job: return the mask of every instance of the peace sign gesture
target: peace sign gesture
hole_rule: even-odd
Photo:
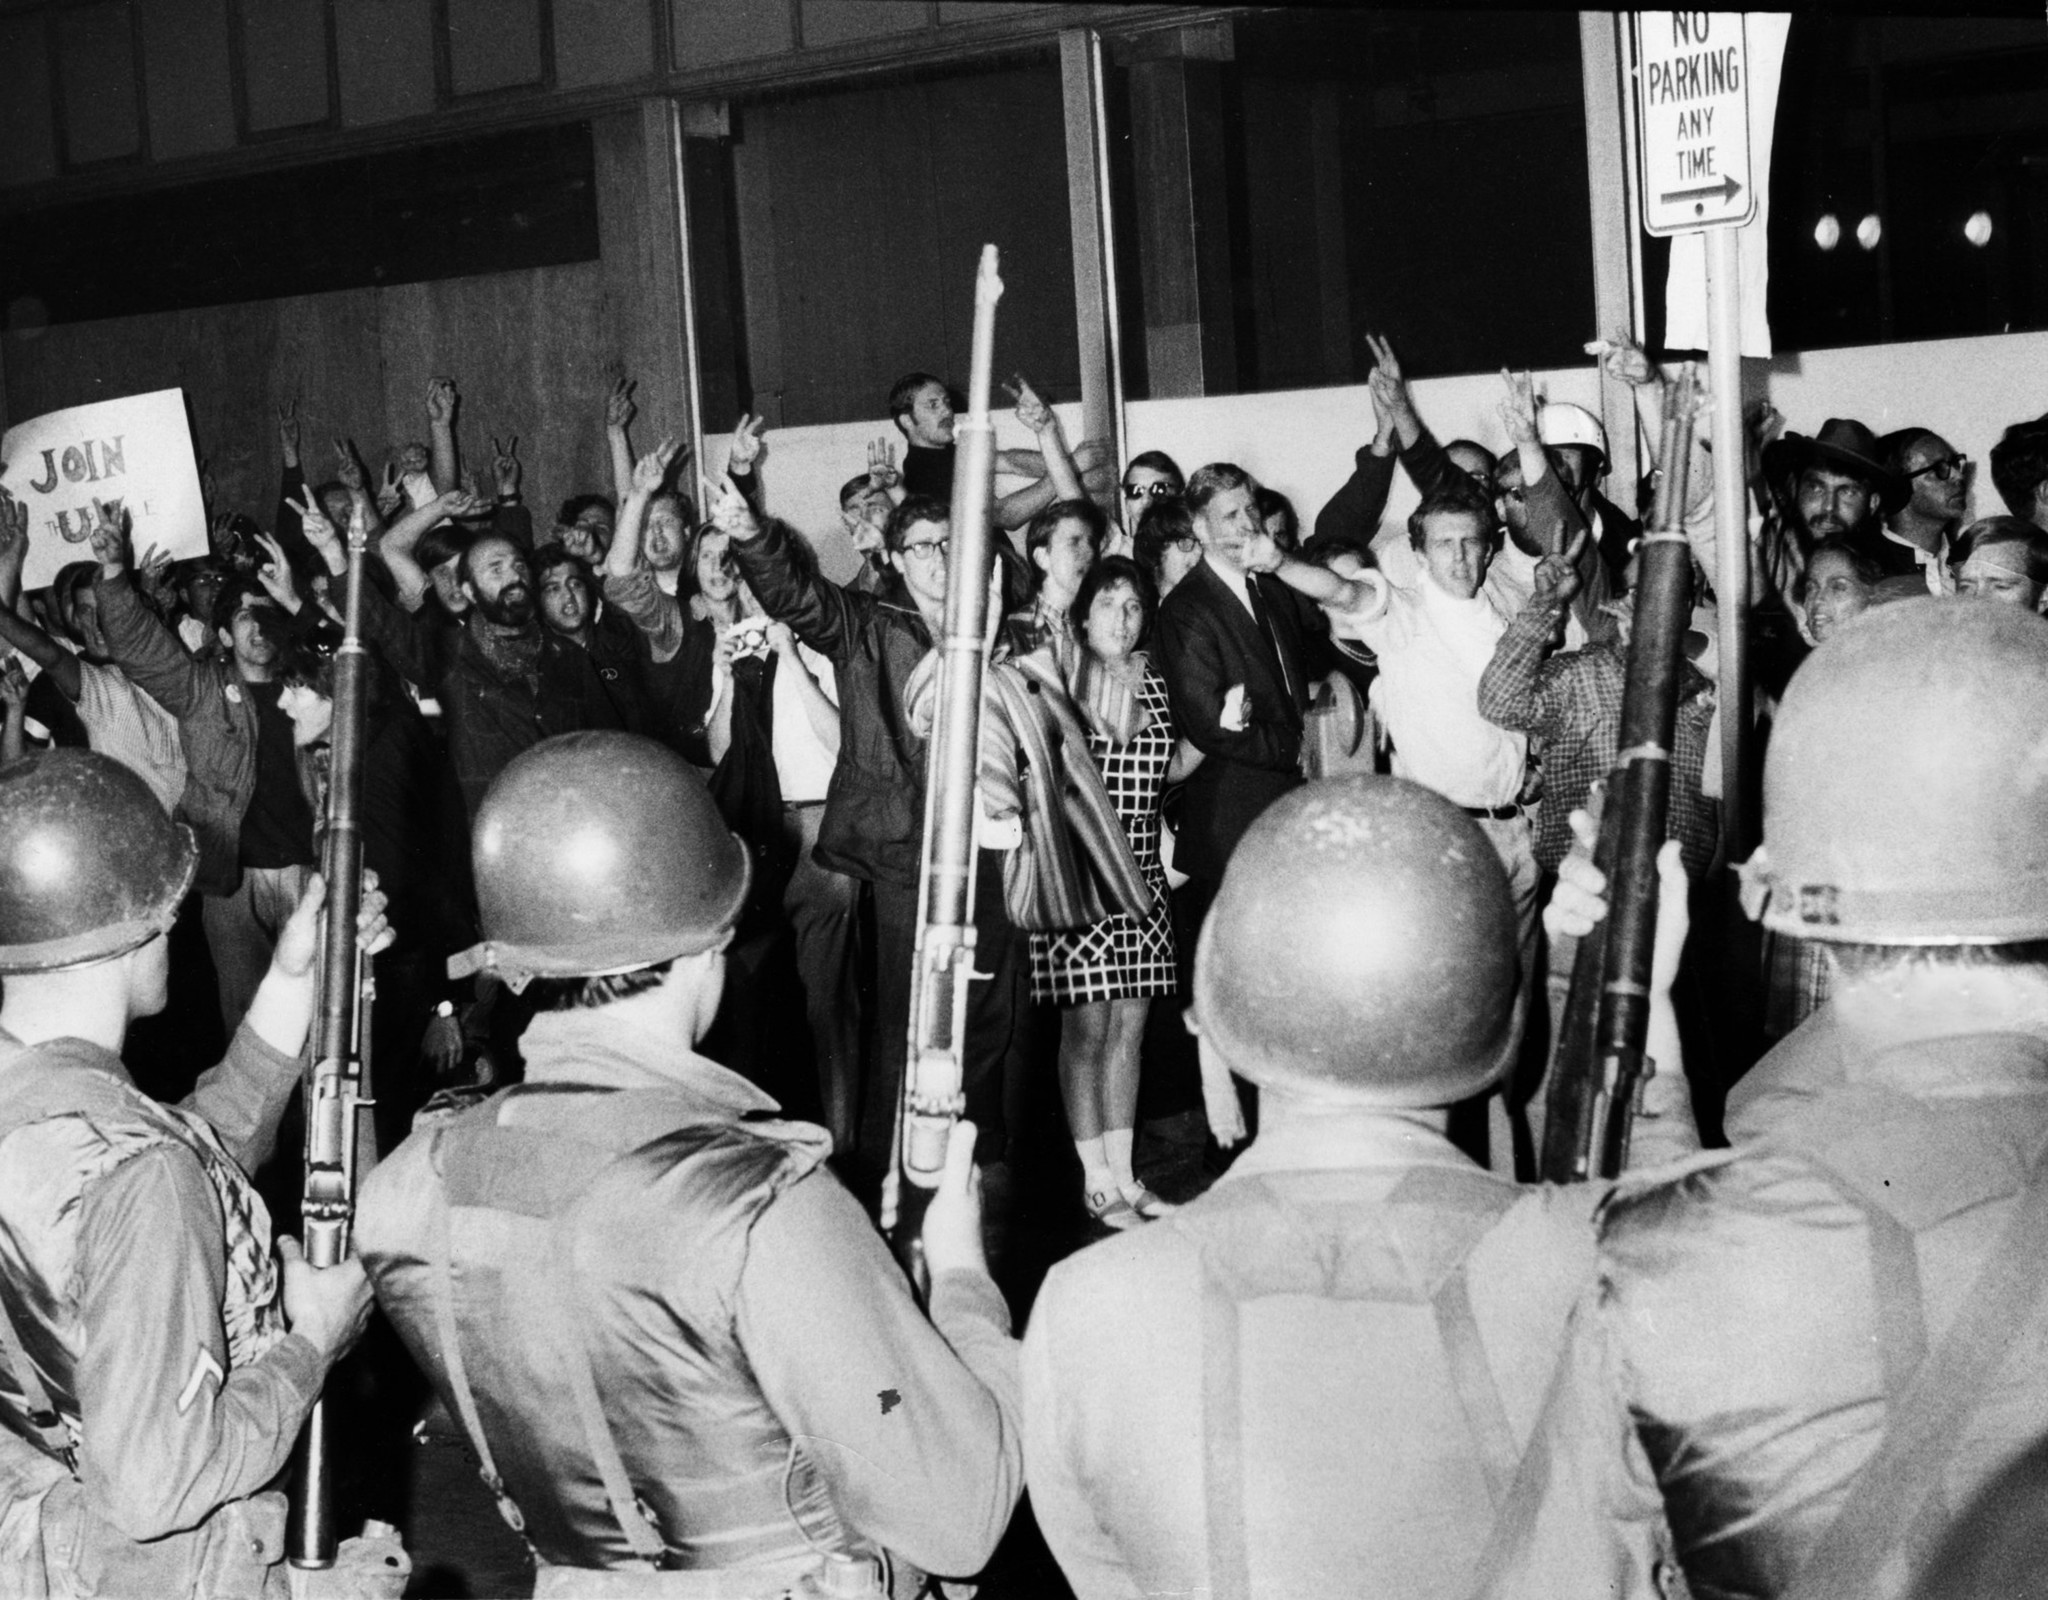
[[[732,436],[728,456],[728,471],[749,472],[763,453],[764,443],[765,418],[747,413],[741,417]]]
[[[492,436],[493,468],[499,498],[509,498],[518,495],[521,473],[521,465],[517,457],[518,435],[512,435],[508,444],[501,444],[497,436]]]
[[[633,399],[634,381],[622,376],[614,385],[607,398],[606,407],[606,424],[608,429],[623,429],[632,421],[637,409]]]
[[[1560,608],[1570,603],[1582,589],[1583,581],[1578,569],[1578,563],[1590,539],[1590,527],[1582,522],[1569,545],[1562,551],[1545,555],[1538,563],[1533,582],[1532,605],[1547,608]]]
[[[1537,407],[1532,373],[1526,372],[1518,376],[1503,368],[1501,375],[1507,391],[1499,404],[1499,414],[1510,442],[1516,446],[1538,443]]]
[[[632,485],[635,494],[650,496],[659,490],[672,464],[683,449],[681,441],[672,435],[665,437],[649,452],[640,457],[633,468]]]

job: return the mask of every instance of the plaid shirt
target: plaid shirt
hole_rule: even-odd
[[[1616,757],[1627,671],[1627,650],[1616,641],[1604,641],[1553,657],[1561,615],[1559,609],[1531,604],[1511,621],[1478,685],[1478,711],[1491,722],[1539,740],[1544,804],[1538,810],[1533,849],[1540,868],[1554,872],[1573,843],[1568,821],[1570,811],[1582,807],[1593,782],[1609,774]],[[1714,703],[1711,684],[1689,663],[1684,667],[1674,733],[1672,803],[1667,836],[1680,839],[1688,873],[1697,879],[1709,869],[1717,847],[1718,805],[1700,792]]]

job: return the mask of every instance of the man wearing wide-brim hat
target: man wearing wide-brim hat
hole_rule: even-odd
[[[1795,524],[1805,551],[1825,540],[1840,540],[1875,563],[1888,576],[1922,580],[1926,563],[1940,560],[1940,552],[1928,552],[1886,533],[1883,514],[1903,504],[1909,489],[1887,463],[1885,450],[1869,427],[1853,419],[1830,418],[1813,437],[1790,432],[1765,448],[1762,465],[1785,517]]]

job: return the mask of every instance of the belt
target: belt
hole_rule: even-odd
[[[1509,803],[1501,806],[1491,807],[1479,807],[1467,806],[1461,807],[1465,814],[1476,819],[1497,820],[1510,820],[1522,814],[1524,808],[1518,803]]]

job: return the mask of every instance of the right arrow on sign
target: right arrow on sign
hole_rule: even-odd
[[[1731,174],[1714,184],[1702,187],[1668,191],[1661,194],[1660,201],[1666,203],[1709,196],[1719,196],[1731,201],[1744,187]]]

